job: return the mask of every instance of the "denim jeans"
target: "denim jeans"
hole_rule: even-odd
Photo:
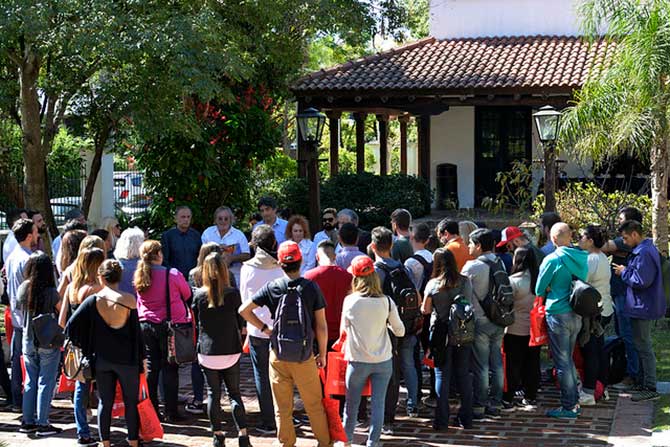
[[[625,295],[613,296],[616,312],[616,333],[623,339],[626,351],[627,365],[627,375],[632,378],[637,379],[639,372],[639,360],[637,352],[633,343],[633,338],[632,334],[631,321],[630,317],[625,316],[623,312],[625,299]]]
[[[461,404],[459,411],[459,418],[462,424],[466,426],[472,424],[473,406],[473,395],[472,388],[473,382],[470,372],[470,368],[472,353],[472,345],[459,346],[448,346],[445,360],[442,365],[435,365],[435,389],[437,396],[437,405],[435,411],[435,418],[433,424],[433,428],[437,430],[447,428],[449,424],[449,405],[450,379],[452,375],[456,378],[457,389],[460,395]]]
[[[371,415],[367,446],[372,447],[378,444],[384,419],[386,391],[393,371],[393,359],[378,363],[349,362],[346,372],[346,400],[343,423],[348,440],[352,443],[357,420],[358,409],[361,399],[361,392],[369,376],[371,383]]]
[[[250,357],[252,362],[256,391],[261,414],[261,424],[266,427],[275,427],[275,417],[272,393],[270,384],[269,373],[270,340],[251,336],[249,336]]]
[[[560,402],[564,410],[573,410],[579,399],[576,371],[573,359],[573,353],[577,337],[582,325],[581,317],[571,311],[567,313],[554,315],[547,314],[546,319],[548,330],[551,354],[556,368],[561,392]]]
[[[24,357],[26,372],[25,386],[22,406],[23,416],[23,423],[27,424],[48,425],[48,418],[51,407],[51,403],[54,393],[60,359],[60,349],[45,349],[39,348]]]
[[[194,397],[194,401],[203,402],[204,398],[204,388],[205,378],[201,369],[197,362],[193,362],[191,368],[191,377],[193,393]]]
[[[139,389],[139,379],[140,369],[138,365],[125,365],[109,362],[99,357],[96,361],[96,379],[99,397],[98,410],[98,421],[100,440],[109,442],[110,436],[110,428],[112,417],[112,409],[115,398],[117,380],[121,387],[125,409],[125,420],[127,428],[128,440],[134,441],[138,439],[139,429],[139,418],[137,409]]]
[[[208,414],[213,432],[221,431],[222,427],[223,412],[221,408],[221,392],[222,384],[225,384],[226,391],[231,402],[231,410],[234,422],[238,431],[247,428],[246,415],[240,392],[240,364],[238,360],[236,364],[229,368],[222,370],[215,370],[202,367],[202,371],[209,387],[208,402],[207,401]]]
[[[74,410],[74,416],[78,438],[90,438],[90,430],[87,419],[87,411],[89,400],[89,395],[91,382],[87,381],[84,383],[77,381],[75,383],[75,388],[73,400]]]
[[[651,327],[654,320],[646,320],[631,318],[632,339],[638,355],[640,368],[638,382],[647,389],[656,391],[656,360],[651,338]]]
[[[472,364],[473,380],[473,392],[474,396],[473,411],[478,414],[482,414],[486,408],[497,408],[501,406],[504,378],[501,349],[504,332],[504,328],[493,323],[487,318],[477,318],[475,324],[475,338],[473,346]],[[491,384],[489,378],[489,370],[492,374]]]
[[[14,405],[20,407],[22,406],[23,386],[21,362],[23,332],[21,328],[16,328],[15,326],[12,336],[10,349],[11,359],[11,380],[12,400]]]
[[[407,390],[407,400],[406,407],[408,411],[415,410],[418,404],[418,378],[415,363],[414,352],[418,342],[418,337],[415,335],[410,335],[398,339],[398,349],[400,360],[400,366],[401,370]]]

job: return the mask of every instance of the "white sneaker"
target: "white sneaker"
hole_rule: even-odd
[[[602,399],[602,400],[607,401],[611,400],[610,399],[610,396],[608,390],[605,388],[603,392]]]
[[[582,406],[592,406],[596,405],[596,401],[594,395],[583,391],[580,391],[579,400],[579,405]]]

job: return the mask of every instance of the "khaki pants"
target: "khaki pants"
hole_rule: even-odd
[[[311,427],[319,447],[327,447],[331,445],[327,417],[322,404],[322,393],[321,384],[315,360],[311,359],[301,363],[278,360],[274,351],[270,352],[270,379],[278,429],[278,439],[281,447],[294,447],[296,442],[296,435],[293,420],[294,385],[296,385],[310,421]]]

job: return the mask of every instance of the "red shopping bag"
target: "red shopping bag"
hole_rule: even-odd
[[[432,369],[436,368],[435,367],[435,363],[434,361],[430,356],[429,358],[430,353],[427,353],[424,357],[422,362],[423,364],[424,365]]]
[[[324,386],[324,393],[326,396],[337,395],[346,395],[346,371],[348,363],[344,358],[344,354],[340,352],[328,352],[326,379]],[[371,386],[369,378],[361,393],[362,396],[371,396]]]
[[[145,375],[140,373],[140,401],[137,407],[139,416],[140,430],[140,436],[143,441],[150,441],[154,439],[161,439],[164,435],[164,431],[157,414],[149,397],[148,386]]]
[[[75,390],[75,384],[76,380],[67,378],[64,373],[62,373],[59,382],[57,390],[57,393],[74,392]]]
[[[122,389],[119,381],[116,382],[115,397],[114,402],[112,406],[112,418],[120,418],[125,416],[125,402],[124,404]]]
[[[323,407],[326,413],[330,437],[333,442],[339,441],[345,443],[348,441],[339,412],[339,408],[340,402],[326,395],[322,400]],[[322,382],[325,386],[326,378],[326,374],[323,368],[319,368],[319,374]]]
[[[22,393],[25,386],[26,378],[26,370],[24,357],[22,354],[20,357],[20,363],[22,375]]]
[[[508,388],[506,364],[506,354],[504,350],[504,341],[501,350],[502,361],[503,375],[504,382],[503,385],[503,392],[508,392]]]
[[[7,341],[10,347],[12,346],[13,326],[11,317],[11,313],[10,306],[6,306],[5,308],[4,317],[5,329]]]
[[[535,300],[534,305],[530,313],[530,337],[529,346],[533,347],[545,345],[549,343],[548,331],[546,323],[546,311],[543,298],[538,296]]]
[[[242,348],[242,352],[245,354],[249,354],[250,352],[249,340],[249,336],[247,335],[245,338]]]
[[[333,351],[342,352],[344,343],[346,340],[346,332],[342,331],[339,338],[334,343],[331,348]]]

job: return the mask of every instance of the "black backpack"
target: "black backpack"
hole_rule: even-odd
[[[573,310],[576,314],[587,318],[600,315],[600,310],[599,303],[602,299],[601,295],[595,287],[573,276],[572,291],[570,297],[570,304]]]
[[[451,306],[449,315],[448,328],[448,344],[451,346],[462,346],[474,343],[475,327],[475,319],[473,305],[462,295],[458,295]]]
[[[422,277],[420,284],[419,291],[423,296],[425,291],[425,287],[432,276],[433,266],[433,261],[429,262],[424,259],[421,255],[415,254],[411,258],[415,260],[421,264],[423,268],[423,272]]]
[[[508,275],[500,261],[483,260],[489,267],[489,291],[483,300],[480,300],[480,304],[486,316],[490,321],[499,326],[506,327],[514,323],[514,314],[513,305],[514,303],[513,292]]]
[[[275,314],[273,329],[270,339],[278,359],[291,362],[303,362],[312,357],[314,336],[312,322],[312,317],[305,306],[302,298],[303,284],[295,286],[289,286],[286,294],[280,298]]]
[[[417,334],[423,326],[423,317],[420,307],[420,299],[419,294],[409,276],[403,265],[393,269],[382,263],[376,263],[376,266],[386,273],[383,286],[383,292],[392,299],[398,308],[399,315],[405,327],[405,336]]]
[[[603,351],[607,359],[609,368],[608,373],[608,384],[615,384],[621,382],[627,374],[627,363],[625,345],[623,339],[620,337],[608,337],[603,347]]]

